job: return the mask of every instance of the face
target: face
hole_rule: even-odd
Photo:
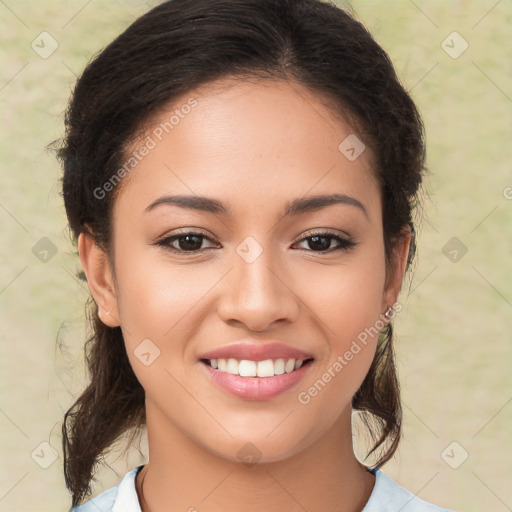
[[[262,462],[284,459],[308,447],[350,414],[350,400],[362,382],[373,359],[383,312],[396,300],[402,267],[391,280],[385,265],[380,190],[369,164],[370,147],[354,160],[352,152],[340,151],[339,144],[354,133],[350,126],[334,116],[314,94],[296,83],[272,82],[225,84],[223,88],[209,86],[190,93],[157,119],[147,133],[130,148],[144,155],[123,180],[113,211],[113,253],[115,273],[98,258],[95,268],[103,268],[104,284],[95,278],[83,239],[81,257],[104,322],[112,326],[121,325],[130,362],[146,393],[148,427],[179,433],[211,453],[232,460],[240,459],[240,449],[250,442],[257,448]],[[175,109],[179,114],[168,124]]]

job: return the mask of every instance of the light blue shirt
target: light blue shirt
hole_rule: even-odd
[[[409,491],[399,485],[379,469],[371,469],[376,478],[373,491],[367,503],[362,512],[453,512],[453,511],[433,505],[422,500]],[[136,475],[144,467],[141,465],[129,471],[118,485],[107,490],[80,506],[72,508],[69,512],[142,512],[136,491],[135,482]]]

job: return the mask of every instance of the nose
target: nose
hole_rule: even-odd
[[[254,241],[248,246],[250,250],[244,252],[243,244],[234,252],[232,260],[232,269],[225,278],[220,296],[217,310],[220,317],[227,323],[233,325],[240,324],[249,331],[263,331],[272,329],[273,325],[293,322],[297,319],[299,312],[299,299],[294,291],[294,282],[297,276],[293,276],[285,267],[275,251],[256,247]],[[262,252],[254,258],[255,253]]]

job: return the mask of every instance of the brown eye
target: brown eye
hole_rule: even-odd
[[[161,246],[170,251],[178,253],[193,253],[200,252],[205,248],[201,248],[205,240],[212,242],[210,238],[203,234],[194,232],[187,232],[163,238],[154,245]],[[212,247],[206,247],[207,249]]]
[[[307,250],[315,252],[331,252],[339,250],[348,250],[354,247],[356,243],[337,234],[330,232],[321,232],[312,234],[302,239],[300,243],[307,241]],[[331,247],[333,242],[338,245],[335,247]]]

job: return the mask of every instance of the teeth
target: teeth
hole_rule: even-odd
[[[239,366],[238,361],[232,358],[231,358],[227,360],[227,365],[226,372],[230,374],[237,375],[239,374]]]
[[[285,363],[284,359],[279,359],[274,362],[274,374],[276,375],[280,375],[285,373]]]
[[[269,377],[274,376],[274,362],[270,359],[266,360],[257,362],[257,376],[260,377]]]
[[[290,373],[294,370],[295,364],[295,360],[293,359],[288,359],[285,364],[285,371],[286,373]]]
[[[213,359],[209,360],[211,367],[230,374],[246,377],[269,377],[286,373],[290,373],[295,370],[299,369],[303,365],[303,360],[296,360],[292,358],[288,359],[281,358],[275,360],[269,359],[262,361],[243,360],[239,361],[233,358],[227,359]]]
[[[253,361],[246,360],[242,360],[239,364],[239,370],[238,372],[240,376],[249,377],[255,377],[257,374],[257,369],[258,363],[257,363]]]

